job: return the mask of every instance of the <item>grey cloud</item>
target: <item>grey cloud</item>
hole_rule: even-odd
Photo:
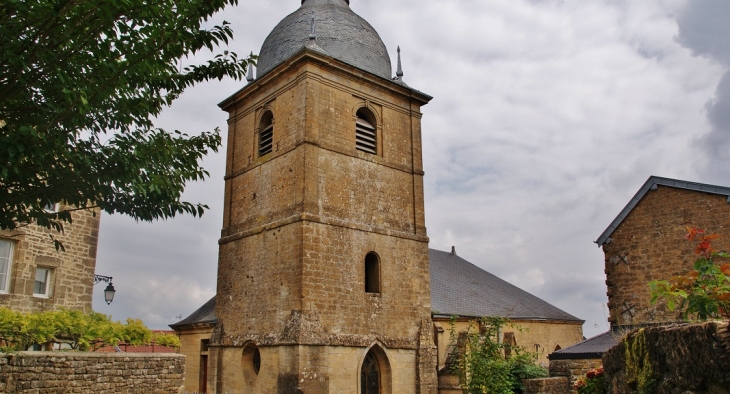
[[[377,29],[394,58],[396,45],[401,45],[406,83],[435,97],[423,110],[426,219],[431,247],[447,251],[454,244],[459,255],[587,321],[584,334],[591,337],[605,328],[602,252],[592,243],[650,174],[708,182],[703,173],[690,163],[702,156],[692,141],[709,130],[703,107],[716,90],[721,71],[704,57],[694,57],[674,41],[677,25],[668,1],[533,1],[519,0],[475,1],[353,0],[350,6]],[[103,217],[97,273],[114,276],[119,296],[109,308],[100,300],[102,287],[96,286],[95,307],[120,319],[130,316],[143,317],[148,324],[162,327],[173,322],[176,315],[190,313],[215,293],[217,239],[221,228],[224,150],[205,159],[212,177],[203,184],[192,184],[186,192],[186,199],[208,203],[212,208],[202,219],[180,218],[150,225]],[[215,105],[244,85],[240,82],[226,81],[197,86],[160,117],[161,126],[192,132],[219,127],[226,132],[225,114]],[[268,32],[300,3],[294,0],[275,0],[243,3],[215,17],[230,21],[237,35],[230,49],[242,54],[258,51]]]
[[[708,118],[714,129],[702,140],[714,159],[720,160],[725,164],[730,157],[730,71],[725,74],[717,88],[715,98],[707,103],[707,108]],[[722,171],[727,174],[728,168],[725,166],[717,166],[718,162],[713,162],[711,168]]]
[[[692,50],[695,55],[710,57],[730,66],[730,2],[723,0],[692,0],[687,2],[679,14],[677,19],[679,30],[677,41],[686,47]]]
[[[730,2],[722,0],[695,0],[688,1],[677,18],[679,33],[676,39],[681,44],[691,50],[694,55],[706,57],[715,60],[724,66],[726,70],[730,67]],[[709,154],[709,158],[707,170],[710,177],[714,179],[724,179],[730,174],[730,170],[724,165],[718,165],[718,162],[726,162],[730,157],[730,71],[727,71],[717,87],[714,98],[708,102],[706,107],[708,119],[713,129],[700,140],[701,145]]]

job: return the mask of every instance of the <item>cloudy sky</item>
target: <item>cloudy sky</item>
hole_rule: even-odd
[[[726,0],[351,0],[351,8],[377,28],[395,63],[396,46],[401,45],[406,83],[435,97],[423,110],[423,132],[427,226],[432,248],[448,250],[455,244],[458,255],[584,320],[584,333],[588,338],[608,329],[602,251],[593,243],[650,175],[662,176],[729,186],[730,76],[730,3]],[[106,214],[102,219],[96,273],[113,277],[117,295],[110,307],[103,302],[103,285],[96,286],[94,309],[119,319],[139,317],[152,328],[163,328],[192,312],[215,294],[218,240],[222,219],[224,155],[218,152],[204,159],[211,176],[207,181],[189,186],[185,197],[190,201],[207,203],[211,208],[202,219],[182,218],[149,224]],[[226,80],[192,88],[157,120],[160,127],[195,132],[226,126],[226,115],[216,104],[243,86],[243,82]],[[239,6],[228,8],[215,19],[231,21],[236,37],[228,49],[244,54],[258,52],[266,36],[281,19],[298,8],[300,0],[239,0]]]

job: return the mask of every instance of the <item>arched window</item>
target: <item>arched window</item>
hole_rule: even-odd
[[[375,117],[373,115],[367,108],[360,108],[356,113],[356,149],[365,152],[372,154],[377,154],[376,123]]]
[[[364,263],[365,275],[365,293],[380,293],[380,268],[379,259],[378,255],[373,252],[371,252],[366,255]]]
[[[262,157],[272,152],[273,142],[273,115],[271,111],[266,111],[263,115],[259,126],[258,151],[259,157]]]
[[[367,354],[363,362],[361,372],[361,394],[381,394],[381,374],[377,358],[371,349]]]

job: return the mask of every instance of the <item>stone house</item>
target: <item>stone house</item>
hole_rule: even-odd
[[[682,321],[677,311],[671,312],[661,300],[652,306],[648,282],[658,279],[666,279],[692,269],[697,256],[694,252],[694,246],[684,238],[687,226],[700,228],[721,235],[714,243],[716,249],[730,252],[730,188],[654,176],[650,177],[595,242],[604,250],[610,331],[550,355],[551,369],[554,359],[559,364],[572,363],[578,366],[579,360],[591,359],[594,365],[606,351],[617,344],[622,335],[637,327],[665,324]],[[567,371],[565,367],[555,368]]]
[[[218,105],[229,114],[223,224],[219,241],[217,297],[174,327],[181,334],[182,352],[189,356],[188,389],[214,392],[279,393],[435,393],[439,390],[437,337],[441,334],[432,319],[432,281],[438,282],[441,270],[434,276],[434,252],[429,251],[425,225],[421,141],[421,109],[432,97],[405,84],[399,55],[395,78],[387,49],[374,28],[350,9],[349,0],[303,0],[300,8],[282,20],[267,37],[258,56],[256,79],[249,73],[247,85]],[[519,304],[529,294],[513,290],[510,294],[518,297],[507,304],[530,324],[555,313],[568,331],[546,340],[515,336],[520,343],[549,346],[579,339],[582,321],[535,299]],[[470,279],[463,277],[447,285],[461,292]],[[452,255],[454,266],[470,264]],[[451,314],[449,303],[439,313]],[[486,281],[496,285],[496,277]]]
[[[65,223],[63,234],[34,225],[19,228],[13,231],[0,231],[0,306],[23,312],[32,312],[62,308],[88,312],[92,310],[92,298],[100,217],[98,211],[74,211],[72,215],[72,223]],[[52,235],[63,243],[66,251],[57,251],[50,237]],[[61,204],[57,204],[47,209],[60,210],[69,208]]]
[[[452,317],[456,317],[454,328],[457,333],[465,331],[475,317],[490,316],[508,317],[511,322],[501,334],[501,339],[538,353],[538,362],[547,365],[547,355],[556,349],[569,346],[581,340],[583,321],[481,269],[452,252],[429,249],[432,316],[434,327],[434,340],[437,348],[439,379],[439,393],[462,393],[458,386],[458,377],[447,370],[447,362],[452,344],[451,335]],[[170,325],[179,335],[181,342],[180,353],[187,355],[186,365],[185,388],[189,391],[207,392],[207,370],[210,339],[217,322],[215,309],[216,297],[214,297],[189,316],[179,322]]]

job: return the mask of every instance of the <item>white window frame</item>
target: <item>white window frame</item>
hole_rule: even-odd
[[[58,203],[54,203],[52,204],[48,204],[43,208],[44,210],[45,211],[49,213],[55,213],[59,212],[60,204]]]
[[[42,298],[50,298],[50,285],[53,275],[53,269],[49,267],[38,266],[36,269],[36,275],[34,276],[33,293],[33,297]],[[37,278],[38,272],[40,270],[44,270],[46,273],[45,284],[45,288],[43,293],[35,293],[35,278]]]
[[[9,294],[10,281],[12,270],[14,251],[15,242],[10,241],[5,239],[0,239],[0,243],[6,243],[10,246],[8,256],[0,256],[0,259],[7,260],[6,268],[7,266],[6,272],[0,272],[0,275],[5,275],[5,279],[3,282],[0,278],[0,284],[4,285],[4,289],[0,289],[0,294]]]

